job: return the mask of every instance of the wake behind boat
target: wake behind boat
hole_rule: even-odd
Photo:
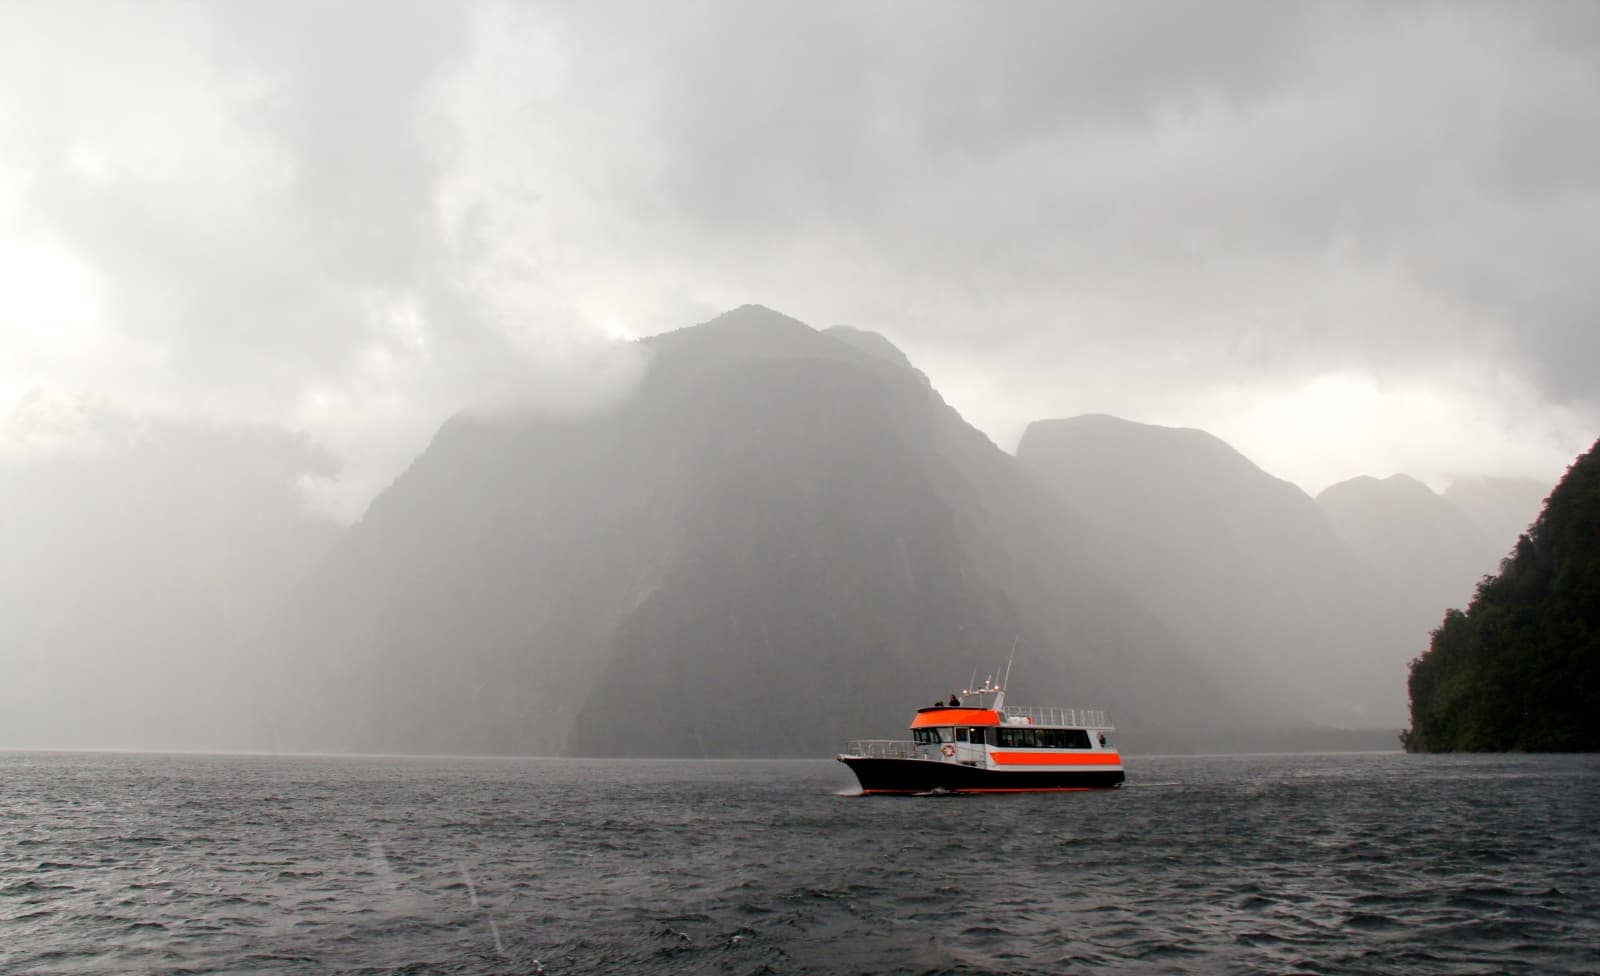
[[[963,705],[964,697],[918,710],[910,726],[911,740],[853,740],[836,758],[854,771],[864,794],[1023,792],[1117,788],[1126,779],[1120,755],[1107,737],[1114,729],[1102,710],[1006,706],[1003,689],[989,680],[979,689],[962,693],[977,702]]]

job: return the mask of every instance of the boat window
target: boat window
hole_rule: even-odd
[[[1042,729],[1001,727],[995,730],[996,744],[1003,747],[1036,748],[1065,748],[1086,749],[1092,746],[1087,730],[1077,729]]]
[[[982,744],[985,740],[985,733],[983,728],[979,727],[975,727],[970,730],[970,741],[975,744]]]
[[[955,734],[956,740],[957,742],[966,743],[969,741],[969,730],[966,728],[957,728]]]

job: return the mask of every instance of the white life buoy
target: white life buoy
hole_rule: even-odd
[[[941,751],[945,757],[953,757],[957,751],[954,745],[947,743],[942,746]]]

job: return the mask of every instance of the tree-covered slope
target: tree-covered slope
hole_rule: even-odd
[[[1434,634],[1430,649],[1413,663],[1409,683],[1413,724],[1404,741],[1410,751],[1587,751],[1600,749],[1600,446],[1600,442],[1577,460],[1550,496],[1541,515],[1502,564],[1499,576],[1485,577],[1467,611],[1450,610]]]

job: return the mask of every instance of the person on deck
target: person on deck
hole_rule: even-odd
[[[960,700],[953,692],[949,700],[948,705],[952,707],[959,707],[961,703]]]

